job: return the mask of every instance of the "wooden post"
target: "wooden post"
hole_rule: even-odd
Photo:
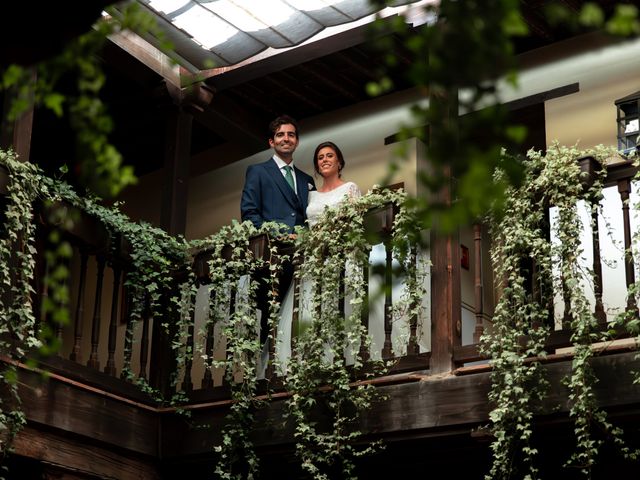
[[[0,132],[0,147],[5,148],[11,147],[16,153],[19,161],[28,162],[30,155],[30,150],[33,125],[34,110],[33,103],[33,91],[29,95],[30,104],[24,111],[20,113],[16,119],[10,120],[8,118],[9,111],[11,107],[11,102],[18,96],[17,87],[6,92],[3,110],[3,115]],[[31,80],[32,85],[35,85],[36,79],[36,72],[33,68]]]
[[[454,347],[461,345],[461,307],[459,237],[457,233],[449,235],[432,235],[431,243],[432,247],[432,277],[431,281],[432,301],[432,348],[430,368],[432,374],[451,372],[455,367],[453,356]]]
[[[474,343],[479,343],[481,337],[484,331],[483,320],[484,309],[483,300],[483,285],[482,262],[482,224],[477,222],[474,226],[474,242],[475,264],[474,271],[475,293],[475,315],[476,321],[473,339]]]
[[[80,251],[81,258],[80,271],[80,275],[78,287],[78,294],[75,313],[74,324],[74,344],[70,356],[70,360],[80,363],[81,361],[81,345],[83,333],[84,300],[86,281],[87,264],[88,258],[87,253],[83,248]]]
[[[432,350],[430,364],[431,374],[450,372],[455,368],[454,355],[454,347],[461,345],[461,296],[460,273],[460,251],[459,230],[446,234],[442,233],[438,221],[434,219],[435,228],[431,230],[432,266],[431,289],[432,293]],[[429,125],[430,148],[442,148],[438,134],[458,121],[458,108],[457,87],[432,85],[429,98],[430,107],[441,116],[441,123]],[[453,178],[450,164],[441,164],[435,172],[442,179],[442,184],[437,192],[433,192],[432,198],[435,204],[439,205],[446,210],[453,204]],[[457,146],[455,142],[447,147],[453,149],[452,155],[456,155]]]
[[[99,369],[98,349],[101,324],[101,302],[104,273],[104,269],[106,260],[103,256],[99,255],[97,258],[98,271],[97,272],[97,283],[96,288],[93,319],[92,323],[91,344],[91,350],[89,359],[87,365],[95,369]]]
[[[635,282],[634,275],[634,265],[633,256],[631,248],[631,232],[629,208],[629,200],[631,189],[631,182],[629,178],[625,178],[618,181],[618,190],[622,203],[623,222],[624,230],[625,266],[625,274],[627,290]],[[628,293],[627,304],[627,309],[634,312],[637,308],[635,299],[633,295]]]
[[[384,240],[385,254],[384,287],[385,296],[384,307],[384,333],[385,331],[384,343],[382,351],[382,359],[390,359],[392,355],[392,343],[391,339],[392,329],[392,311],[393,307],[392,298],[392,290],[393,286],[392,281],[392,249],[390,240],[388,238]]]
[[[116,259],[112,265],[113,269],[113,287],[111,307],[111,312],[109,328],[108,343],[108,356],[104,372],[112,376],[116,376],[115,361],[116,338],[118,318],[118,308],[120,288],[121,266]]]
[[[201,384],[201,389],[213,388],[214,384],[213,380],[212,369],[214,345],[214,337],[215,319],[208,319],[208,322],[206,334],[205,353],[206,357],[203,378]],[[214,290],[211,290],[209,296],[209,312],[211,312],[211,307],[216,308],[215,303],[216,299]]]

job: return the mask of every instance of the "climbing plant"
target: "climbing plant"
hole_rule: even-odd
[[[0,166],[6,179],[7,194],[3,196],[2,223],[0,242],[0,329],[3,334],[0,343],[0,353],[5,360],[1,378],[5,385],[7,394],[0,405],[0,428],[3,454],[10,450],[11,441],[24,422],[17,390],[15,362],[22,362],[57,352],[59,343],[58,331],[66,325],[69,317],[68,272],[65,262],[71,255],[71,248],[67,240],[53,239],[58,248],[44,252],[49,271],[43,279],[50,294],[43,298],[40,318],[34,316],[34,281],[36,258],[36,232],[42,216],[50,227],[49,239],[71,229],[76,218],[68,213],[74,208],[98,219],[108,228],[113,249],[122,238],[130,246],[131,266],[126,281],[132,293],[131,329],[140,317],[147,295],[149,299],[149,314],[166,320],[164,327],[174,351],[178,366],[185,362],[184,337],[191,314],[188,294],[176,295],[169,292],[189,290],[194,283],[188,244],[183,238],[170,236],[163,231],[146,224],[132,222],[115,207],[104,207],[96,197],[81,197],[64,181],[48,177],[35,165],[17,160],[13,151],[0,151]],[[126,364],[122,371],[161,402],[179,403],[181,396],[165,399],[160,392],[150,387],[144,379],[135,377]],[[176,281],[174,274],[180,271],[187,272],[182,283]],[[177,377],[174,373],[171,381],[175,388]]]
[[[622,431],[609,422],[605,411],[598,406],[594,393],[595,375],[589,359],[594,355],[592,343],[607,339],[608,332],[600,328],[585,294],[586,289],[594,284],[594,273],[580,264],[584,254],[580,239],[584,225],[579,214],[579,205],[583,203],[597,215],[606,171],[606,160],[614,155],[613,149],[601,147],[584,150],[555,143],[544,153],[531,150],[523,162],[524,180],[521,186],[508,188],[503,214],[492,217],[493,250],[492,257],[500,294],[491,329],[482,337],[482,351],[491,359],[492,373],[490,428],[494,437],[492,466],[487,478],[537,478],[539,473],[537,459],[538,449],[532,442],[535,415],[542,412],[541,403],[548,395],[547,384],[542,374],[540,361],[547,357],[544,346],[553,323],[554,292],[560,292],[570,307],[565,309],[564,325],[572,331],[571,341],[574,352],[571,373],[564,381],[569,390],[570,417],[573,421],[576,447],[567,462],[567,466],[576,467],[588,478],[595,464],[600,448],[606,438],[623,447]],[[600,166],[594,179],[590,183],[580,168],[579,159],[594,158]],[[556,213],[551,224],[547,221],[547,210],[552,207]],[[625,446],[621,452],[631,458],[636,454]]]
[[[399,138],[417,138],[423,141],[431,164],[428,174],[419,175],[418,180],[428,191],[439,192],[448,181],[450,171],[457,179],[455,194],[457,201],[452,205],[423,197],[417,199],[420,217],[445,231],[469,224],[498,204],[508,184],[519,184],[524,175],[518,163],[502,163],[501,148],[516,152],[526,138],[526,129],[520,125],[514,125],[502,103],[500,82],[518,86],[518,50],[534,37],[535,30],[523,15],[527,8],[536,9],[536,22],[547,27],[551,35],[599,30],[611,35],[626,37],[640,34],[639,8],[632,2],[605,2],[589,1],[570,4],[560,1],[540,2],[534,7],[518,0],[441,0],[420,6],[421,13],[401,13],[390,18],[378,18],[372,34],[384,61],[377,65],[377,80],[367,85],[368,94],[375,96],[386,93],[393,88],[393,78],[402,78],[415,87],[422,98],[410,107],[410,119],[400,127]],[[398,163],[407,157],[401,146],[396,160],[390,163],[391,175],[398,167]],[[496,183],[490,180],[497,166],[502,168],[505,182]],[[396,2],[388,0],[369,0],[379,6],[396,6]],[[403,55],[398,55],[396,44],[399,40],[403,48]],[[403,57],[408,58],[407,67],[400,62]],[[394,35],[379,35],[391,31]]]
[[[296,453],[304,470],[315,479],[356,478],[355,460],[380,448],[380,442],[358,442],[363,436],[357,425],[360,414],[369,410],[380,395],[365,379],[386,372],[390,364],[382,360],[370,361],[374,356],[367,324],[362,324],[362,309],[366,307],[368,285],[364,283],[363,265],[368,265],[371,246],[372,238],[366,235],[364,220],[366,211],[389,204],[399,210],[393,226],[393,251],[407,279],[405,297],[394,302],[393,322],[399,326],[400,321],[422,318],[421,306],[424,282],[417,278],[417,266],[412,251],[420,226],[405,203],[406,195],[402,192],[375,190],[362,197],[348,201],[326,211],[320,221],[310,229],[299,233],[296,244],[296,257],[303,267],[297,271],[300,284],[299,335],[294,339],[292,356],[285,368],[285,387],[291,394],[288,405],[295,431]]]

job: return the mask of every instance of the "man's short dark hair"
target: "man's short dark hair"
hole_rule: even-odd
[[[296,137],[299,137],[299,126],[296,120],[291,117],[287,115],[280,115],[272,121],[269,125],[270,138],[274,138],[277,131],[282,125],[289,124],[293,125],[296,133]]]

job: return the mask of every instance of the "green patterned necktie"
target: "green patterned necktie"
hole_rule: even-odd
[[[292,168],[292,167],[288,165],[284,167],[283,167],[285,171],[285,178],[292,189],[295,191],[295,186],[293,177],[291,172]]]

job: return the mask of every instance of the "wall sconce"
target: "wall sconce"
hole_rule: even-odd
[[[620,99],[616,100],[615,103],[617,110],[617,128],[618,150],[623,154],[629,154],[634,152],[639,145],[640,139],[640,91],[639,91]]]

